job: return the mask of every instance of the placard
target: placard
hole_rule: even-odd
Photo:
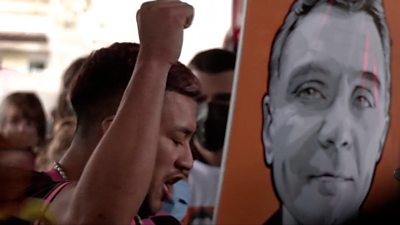
[[[338,224],[381,218],[383,210],[388,214],[395,209],[392,203],[399,202],[400,182],[393,177],[394,170],[400,166],[400,50],[398,42],[400,38],[400,2],[395,0],[385,0],[381,9],[378,1],[342,1],[326,0],[320,1],[262,0],[251,0],[246,3],[245,19],[239,49],[239,67],[236,73],[235,93],[230,122],[230,133],[225,150],[224,168],[215,223],[220,224]],[[378,18],[383,15],[387,18],[388,34]],[[384,42],[387,33],[391,42]],[[286,19],[285,26],[277,34]],[[275,49],[270,50],[275,42]]]

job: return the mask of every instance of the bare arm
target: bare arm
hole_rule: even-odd
[[[62,218],[61,223],[76,224],[129,224],[144,200],[150,184],[153,172],[157,150],[157,143],[160,127],[161,112],[164,98],[167,75],[172,63],[176,62],[180,54],[183,37],[183,29],[188,26],[193,15],[193,7],[179,1],[171,0],[150,2],[143,4],[137,15],[138,24],[141,47],[133,75],[123,97],[114,121],[98,145],[86,166],[78,183],[62,192],[53,204],[52,208],[56,215]]]

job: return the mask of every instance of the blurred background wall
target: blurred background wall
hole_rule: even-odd
[[[93,50],[106,46],[114,42],[132,41],[139,42],[137,31],[135,14],[145,0],[9,0],[0,0],[0,69],[0,98],[12,90],[33,90],[39,93],[48,111],[53,105],[59,88],[61,74],[65,68],[77,57],[88,54]],[[185,40],[180,60],[186,64],[198,52],[205,49],[222,46],[226,34],[230,31],[233,20],[232,12],[234,0],[186,0],[195,7],[195,19],[190,29],[185,32]]]

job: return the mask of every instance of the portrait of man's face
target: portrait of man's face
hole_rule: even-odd
[[[385,78],[386,74],[384,56],[381,38],[372,17],[364,11],[351,12],[326,2],[317,5],[305,16],[299,19],[294,29],[289,35],[283,46],[279,67],[279,75],[270,79],[269,92],[264,99],[264,119],[263,136],[265,160],[271,168],[276,192],[282,204],[283,222],[290,220],[295,223],[310,224],[324,224],[341,223],[357,214],[369,190],[376,165],[380,157],[387,130],[388,120],[386,105],[388,100],[385,95],[389,88]]]

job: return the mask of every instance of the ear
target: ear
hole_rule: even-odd
[[[271,110],[270,97],[266,94],[263,99],[262,105],[263,111],[263,121],[262,136],[264,148],[264,157],[266,165],[269,166],[272,164],[274,154],[273,153],[271,141],[270,137],[270,133],[272,120],[272,115]]]
[[[101,124],[102,132],[103,134],[107,131],[111,124],[113,120],[115,115],[111,115],[113,116],[109,116],[104,119],[103,120]]]
[[[384,126],[381,139],[380,138],[379,147],[379,151],[377,153],[376,159],[376,163],[380,160],[384,146],[387,136],[387,134],[389,129],[390,123],[389,116],[390,115],[386,114],[385,119]]]

